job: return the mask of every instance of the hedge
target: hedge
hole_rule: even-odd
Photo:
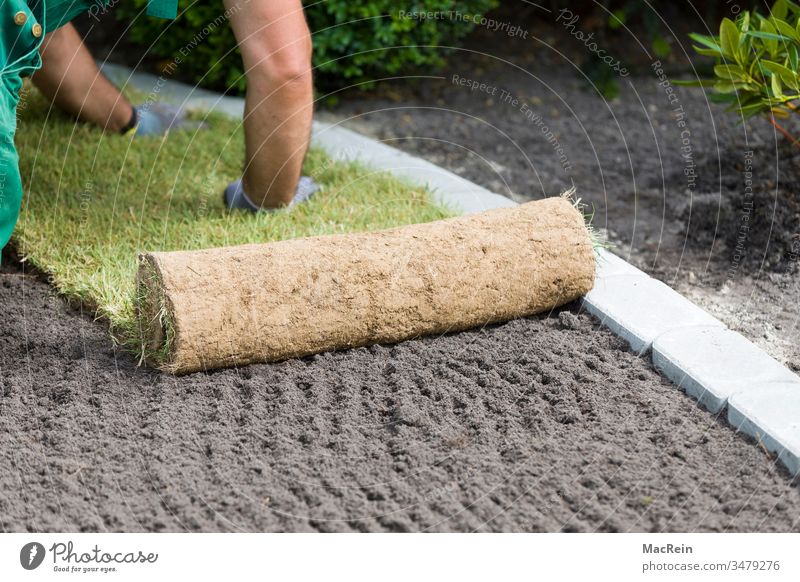
[[[461,2],[434,0],[398,7],[398,3],[390,0],[355,1],[351,0],[303,0],[313,37],[316,89],[326,93],[348,86],[371,87],[377,79],[418,71],[428,71],[442,65],[445,50],[440,47],[454,45],[475,27],[487,22],[483,15],[498,4],[498,0],[472,0]],[[132,41],[148,48],[148,54],[158,60],[162,68],[175,72],[183,79],[209,88],[240,93],[245,87],[241,62],[222,0],[199,0],[181,3],[179,17],[172,22],[158,20],[143,15],[147,0],[128,0],[115,10],[118,19],[131,23],[130,37]]]

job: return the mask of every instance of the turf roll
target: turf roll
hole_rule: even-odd
[[[592,237],[582,214],[569,197],[561,196],[455,218],[373,232],[314,237],[196,251],[157,252],[140,254],[137,278],[137,317],[143,333],[145,360],[165,371],[178,374],[262,362],[268,362],[378,343],[392,343],[420,336],[463,330],[546,311],[580,297],[594,286],[595,258]]]

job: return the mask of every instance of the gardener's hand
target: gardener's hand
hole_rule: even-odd
[[[245,192],[242,183],[241,179],[233,182],[224,190],[224,201],[227,208],[234,209],[248,210],[252,212],[257,212],[260,210],[270,211],[276,209],[261,208],[252,202]],[[288,205],[290,207],[299,204],[308,200],[320,187],[312,178],[303,175],[299,180],[296,189],[295,194],[292,200]]]
[[[164,136],[168,131],[197,130],[206,126],[202,121],[188,120],[186,110],[179,106],[163,103],[153,103],[146,106],[134,107],[137,118],[134,137],[155,136]]]

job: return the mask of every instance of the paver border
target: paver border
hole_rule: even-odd
[[[800,476],[800,377],[748,340],[663,283],[653,278],[613,253],[600,249],[595,287],[582,301],[582,306],[641,355],[649,353],[655,368],[714,414],[721,414],[727,409],[727,419],[734,429],[756,438],[763,447],[775,455],[794,476]],[[457,212],[468,213],[518,204],[512,200],[488,190],[433,164],[335,124],[314,121],[312,141],[338,160],[356,160],[370,167],[390,172],[431,189],[436,201]],[[245,99],[223,95],[109,63],[99,63],[103,71],[119,84],[132,86],[152,99],[178,102],[187,107],[214,111],[242,119]],[[737,357],[724,364],[730,368],[726,378],[718,374],[721,356],[735,349]]]

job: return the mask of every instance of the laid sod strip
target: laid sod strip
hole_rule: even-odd
[[[373,232],[305,238],[271,243],[192,251],[143,254],[139,274],[141,324],[151,362],[169,372],[180,373],[285,359],[332,350],[379,343],[393,343],[413,337],[462,330],[546,311],[585,295],[594,284],[595,256],[592,237],[580,211],[568,197],[557,197],[455,218]]]
[[[409,185],[387,173],[377,173],[354,164],[333,163],[322,151],[310,151],[304,170],[324,187],[310,202],[292,209],[256,215],[224,209],[221,192],[229,182],[239,177],[244,156],[240,125],[224,117],[210,117],[207,131],[174,133],[165,138],[131,139],[105,133],[50,110],[49,104],[34,90],[29,88],[20,109],[17,140],[26,195],[12,245],[27,261],[48,275],[56,289],[68,298],[78,300],[109,321],[114,337],[144,356],[144,342],[134,314],[134,301],[148,286],[136,286],[137,257],[140,252],[204,249],[317,235],[374,230],[444,218],[451,213],[432,203],[427,192]],[[231,299],[221,292],[216,299],[223,304]],[[169,333],[160,349],[169,351]]]

